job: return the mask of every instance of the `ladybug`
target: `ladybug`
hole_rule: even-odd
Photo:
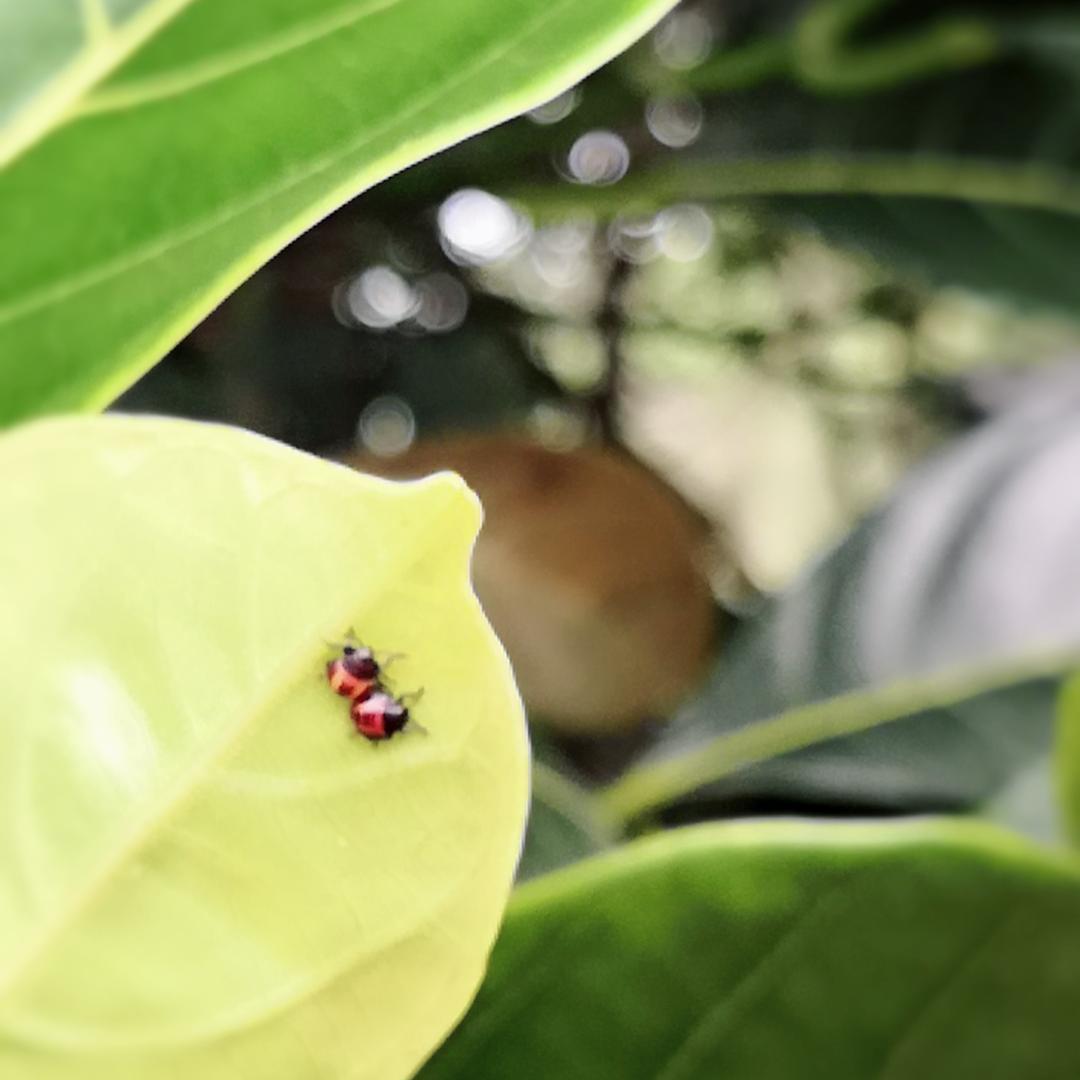
[[[381,668],[371,649],[363,646],[348,644],[343,647],[341,656],[328,662],[326,668],[327,678],[331,687],[337,694],[355,701],[366,699],[380,687]]]
[[[353,700],[350,710],[350,715],[358,733],[373,742],[385,741],[402,731],[407,725],[425,731],[415,720],[410,720],[410,713],[404,699],[399,699],[384,691],[380,690]]]

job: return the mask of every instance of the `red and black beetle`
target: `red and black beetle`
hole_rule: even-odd
[[[331,687],[337,694],[355,701],[367,698],[380,687],[381,668],[370,647],[347,644],[343,648],[341,656],[328,662],[326,668],[327,678]]]
[[[407,702],[419,699],[420,693],[397,697],[387,691],[382,681],[383,664],[388,663],[395,656],[385,657],[381,665],[372,649],[359,643],[354,631],[350,630],[345,644],[341,646],[341,655],[329,661],[326,666],[327,681],[336,694],[351,699],[350,715],[357,732],[372,742],[386,741],[409,725],[423,731],[422,727],[410,718]]]
[[[361,699],[355,699],[350,708],[350,715],[358,733],[373,742],[385,741],[404,730],[407,726],[425,731],[415,720],[411,720],[409,709],[404,699],[396,697],[382,690],[376,691]],[[419,697],[418,693],[409,697],[414,700]]]

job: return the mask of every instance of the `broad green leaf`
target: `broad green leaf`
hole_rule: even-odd
[[[525,886],[514,895],[483,989],[466,1019],[421,1073],[422,1080],[558,1077],[562,1080],[799,1080],[812,1077],[833,1080],[944,1080],[985,1077],[1067,1080],[1080,1072],[1080,1033],[1075,1022],[1080,995],[1080,870],[1075,862],[1049,857],[990,827],[932,823],[899,826],[777,823],[695,827],[669,832]]]
[[[1049,753],[1057,680],[1080,656],[1080,569],[1075,556],[1078,506],[1066,493],[1080,465],[1080,435],[1075,424],[1080,386],[1063,381],[1026,398],[1017,391],[1015,405],[913,472],[884,506],[865,519],[838,548],[764,608],[720,656],[702,693],[685,707],[642,762],[604,795],[609,809],[622,819],[686,797],[778,796],[808,802],[835,801],[880,810],[922,810],[970,806],[989,799],[1022,768]]]
[[[526,799],[527,753],[521,709],[508,664],[469,587],[466,564],[479,521],[478,504],[450,473],[408,486],[375,480],[233,429],[185,422],[112,417],[31,424],[0,441],[0,579],[3,585],[0,750],[0,1075],[41,1080],[144,1080],[148,1077],[292,1079],[303,1076],[401,1078],[411,1073],[461,1014],[480,979],[517,862]],[[375,746],[352,733],[347,706],[325,683],[326,639],[340,639],[351,625],[376,649],[404,654],[390,669],[396,691],[424,690],[413,712],[424,728]]]
[[[1058,702],[1057,744],[1055,750],[1055,767],[1057,787],[1067,831],[1075,844],[1080,845],[1080,675],[1073,675],[1063,686]]]
[[[38,0],[30,5],[10,0],[0,5],[0,167],[62,119],[66,108],[123,61],[192,0]]]
[[[28,58],[6,95],[19,106],[21,154],[0,175],[0,231],[7,255],[0,267],[0,423],[47,411],[101,406],[143,372],[208,311],[285,243],[360,190],[449,144],[553,96],[629,43],[674,3],[670,0],[517,0],[512,5],[491,0],[221,0],[196,4],[83,2],[85,49],[124,52],[115,42],[132,21],[174,9],[175,17],[139,37],[140,46],[103,82],[70,96],[60,124],[48,100],[37,111],[27,92],[51,93],[47,75],[75,55],[54,0],[48,18],[21,0],[0,0],[0,27],[7,31],[4,53]],[[26,130],[27,116],[38,118],[39,129]]]

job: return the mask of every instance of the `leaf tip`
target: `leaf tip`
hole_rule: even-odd
[[[483,506],[478,495],[456,471],[442,470],[412,482],[431,495],[453,506],[453,517],[460,521],[462,534],[467,536],[470,544],[474,542],[483,522]]]

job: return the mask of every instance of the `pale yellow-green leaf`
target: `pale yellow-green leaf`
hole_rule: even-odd
[[[460,1017],[481,977],[517,861],[526,800],[527,750],[520,705],[508,665],[470,590],[466,564],[479,522],[479,504],[450,473],[408,486],[375,480],[233,429],[174,421],[112,417],[31,424],[0,441],[0,656],[0,860],[0,1077],[22,1080],[301,1080],[335,1077],[391,1079],[408,1076]],[[425,728],[374,746],[351,731],[347,704],[325,685],[326,639],[340,638],[351,624],[375,648],[406,654],[390,667],[398,691],[425,690],[413,713]]]

